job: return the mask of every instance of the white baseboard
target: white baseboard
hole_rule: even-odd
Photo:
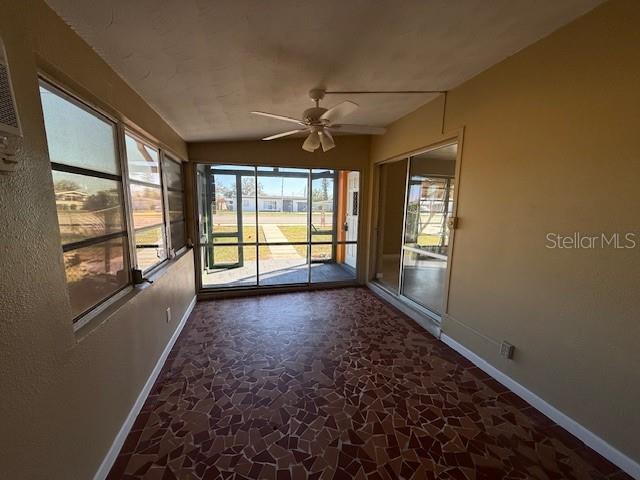
[[[113,465],[130,431],[152,388],[171,350],[183,328],[196,303],[196,296],[194,296],[182,317],[177,327],[159,358],[155,366],[137,398],[129,413],[95,475],[93,480],[104,480],[107,476]]]
[[[450,337],[442,333],[440,339],[447,345],[469,360],[479,368],[509,389],[556,423],[578,438],[584,443],[634,478],[640,480],[640,464],[618,450],[577,422],[526,388]]]

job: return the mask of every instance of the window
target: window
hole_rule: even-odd
[[[277,202],[278,201],[274,200],[265,199],[264,201],[263,199],[263,210],[268,211],[273,211],[277,210]]]
[[[200,164],[195,169],[198,201],[199,251],[201,264],[200,281],[203,288],[256,288],[295,284],[299,285],[321,283],[353,282],[357,275],[358,210],[359,172],[343,170],[208,164]]]
[[[170,245],[174,254],[186,246],[186,237],[184,207],[184,191],[182,175],[182,166],[180,162],[165,154],[163,158],[163,165],[165,182],[167,189],[169,225]]]
[[[48,84],[41,83],[40,90],[45,127],[51,164],[66,279],[74,321],[88,311],[126,287],[130,282],[129,259],[121,172],[117,151],[117,136],[115,123]]]
[[[132,262],[145,273],[167,260],[169,246],[174,251],[186,248],[183,181],[181,163],[131,132],[118,128],[117,122],[41,79],[40,93],[52,173],[66,279],[75,328],[81,327],[90,317],[84,315],[124,292],[132,283]],[[122,154],[119,145],[123,138],[125,148]]]
[[[160,167],[159,150],[128,132],[125,135],[125,146],[128,171],[131,212],[135,247],[135,255],[137,267],[144,272],[148,271],[162,262],[167,258],[167,254],[164,221],[164,206]]]

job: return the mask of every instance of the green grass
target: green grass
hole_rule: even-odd
[[[242,241],[245,243],[256,243],[256,229],[255,225],[245,225],[243,228]],[[222,233],[237,232],[237,226],[229,225],[214,225],[213,230],[214,233]],[[216,237],[213,243],[222,244],[237,243],[237,237]],[[260,236],[259,241],[264,243],[265,239],[261,228],[260,227],[259,232]]]
[[[216,263],[234,263],[238,261],[238,247],[234,246],[221,246],[224,244],[237,243],[236,239],[232,237],[220,237],[215,239],[216,246],[215,250],[215,254]],[[307,229],[306,225],[278,225],[278,227],[289,242],[307,242]],[[312,252],[313,259],[330,259],[332,254],[332,245],[313,245]],[[256,234],[256,226],[243,226],[243,238],[245,243],[251,243],[255,242]],[[256,261],[256,250],[255,245],[245,245],[243,249],[244,261]],[[272,259],[271,251],[268,245],[260,245],[259,250],[260,260]],[[307,245],[292,245],[300,257],[307,259]],[[236,231],[236,226],[214,226],[214,232],[231,232]],[[313,235],[313,241],[320,242],[332,242],[332,235]],[[265,243],[266,241],[262,228],[259,226],[259,243]],[[286,215],[292,215],[288,213]]]
[[[425,246],[436,246],[440,245],[441,237],[437,235],[427,234],[422,234],[418,236],[418,245]]]
[[[306,225],[296,225],[292,226],[286,225],[288,226],[279,226],[279,228],[288,241],[293,242],[307,242],[307,229]],[[301,257],[306,258],[307,254],[307,247],[303,245],[293,245],[294,248]]]

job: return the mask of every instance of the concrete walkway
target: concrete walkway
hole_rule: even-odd
[[[268,245],[273,259],[292,259],[301,258],[295,248],[291,245]],[[265,240],[268,243],[277,243],[288,242],[288,240],[276,224],[264,224],[261,225]]]

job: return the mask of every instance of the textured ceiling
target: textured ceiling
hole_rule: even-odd
[[[314,2],[306,0],[84,0],[47,0],[50,6],[177,130],[186,141],[252,139],[290,129],[290,123],[250,116],[250,110],[262,110],[298,117],[311,103],[306,95],[309,89],[321,85],[330,90],[446,90],[457,85],[544,36],[602,2],[595,0],[328,0]],[[328,107],[348,97],[362,107],[347,122],[384,126],[434,98],[428,95],[330,95],[323,104]]]

